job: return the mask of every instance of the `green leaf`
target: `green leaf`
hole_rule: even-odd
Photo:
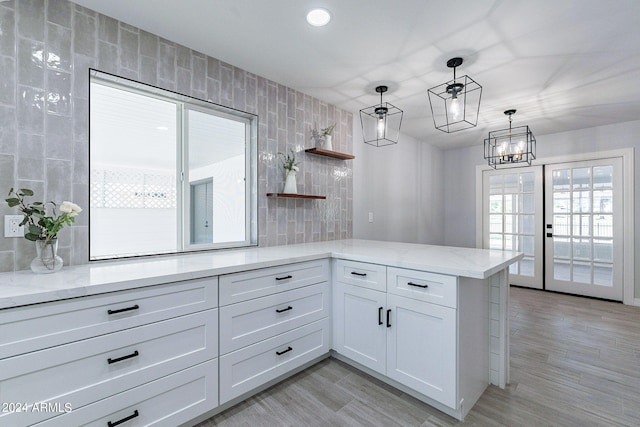
[[[9,199],[5,199],[9,207],[14,207],[19,205],[20,203],[19,199],[15,198],[7,198]]]
[[[41,202],[34,202],[31,204],[38,206],[43,205],[43,203]]]
[[[29,196],[33,196],[34,194],[34,192],[32,190],[28,189],[20,189],[20,190],[24,195]]]
[[[14,189],[12,188],[14,187],[10,188],[8,195],[9,196],[12,194]]]
[[[36,234],[26,233],[25,236],[26,239],[32,241],[37,241],[39,236],[40,235]]]
[[[38,226],[32,225],[28,226],[29,234],[34,234],[39,235],[41,231],[41,230]]]

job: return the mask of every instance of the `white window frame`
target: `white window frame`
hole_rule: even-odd
[[[258,246],[257,215],[257,141],[258,115],[241,111],[156,87],[94,69],[89,69],[89,85],[95,83],[176,104],[176,194],[176,208],[177,232],[176,239],[177,253],[182,253],[218,249]],[[187,115],[188,109],[244,123],[245,127],[245,240],[205,244],[190,244],[190,196],[188,158]],[[166,255],[167,251],[157,251],[156,253],[134,254],[116,254],[104,256],[93,256],[89,253],[89,261],[95,261],[145,256]],[[91,219],[89,215],[89,228],[91,228]]]

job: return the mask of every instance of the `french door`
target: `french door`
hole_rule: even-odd
[[[623,285],[622,281],[623,259],[622,158],[597,160],[547,165],[545,171],[545,289],[621,301],[623,297]]]
[[[524,258],[518,262],[511,265],[509,271],[509,279],[511,284],[539,289],[543,288],[543,233],[542,165],[533,167],[483,171],[483,247],[491,249],[512,250],[524,253]]]

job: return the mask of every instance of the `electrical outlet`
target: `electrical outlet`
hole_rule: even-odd
[[[19,225],[22,221],[24,217],[21,215],[5,215],[4,219],[4,237],[24,237],[24,226]]]
[[[368,216],[368,220],[371,224],[373,221],[373,212],[369,212]]]

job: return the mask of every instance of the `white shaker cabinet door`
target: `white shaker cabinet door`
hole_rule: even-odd
[[[387,293],[387,308],[391,310],[390,325],[387,329],[387,376],[425,395],[452,408],[457,408],[456,399],[457,372],[456,365],[456,309],[441,306],[394,295]]]
[[[334,350],[348,358],[385,375],[386,365],[386,293],[356,286],[338,283],[334,284]]]

